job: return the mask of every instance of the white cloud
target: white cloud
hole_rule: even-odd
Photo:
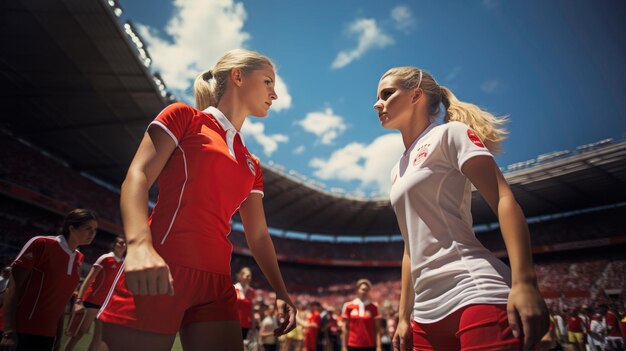
[[[297,155],[302,154],[305,150],[306,149],[304,145],[301,145],[299,146],[295,149],[292,151],[292,153]]]
[[[313,174],[322,179],[336,179],[346,181],[359,181],[362,190],[368,187],[373,187],[383,193],[387,193],[390,188],[390,175],[391,169],[397,161],[404,150],[400,134],[388,134],[379,137],[374,140],[368,145],[360,143],[352,143],[339,150],[334,151],[332,155],[327,159],[315,158],[310,161],[309,166],[317,170]]]
[[[488,9],[493,9],[497,7],[498,7],[498,0],[483,0],[482,2],[484,7],[485,6]]]
[[[485,81],[481,86],[481,90],[484,92],[488,93],[492,93],[496,91],[500,86],[501,85],[499,81],[497,80],[488,80],[490,81]]]
[[[287,109],[291,106],[292,99],[288,91],[287,85],[281,77],[276,73],[275,89],[278,99],[272,103],[271,110],[275,111],[279,111]]]
[[[306,131],[315,134],[319,139],[322,144],[331,144],[335,138],[344,132],[347,128],[345,123],[343,117],[334,114],[333,110],[331,108],[327,108],[321,112],[311,112],[307,114],[305,118],[299,121],[298,124]]]
[[[201,0],[174,0],[174,14],[169,20],[164,30],[169,38],[165,39],[165,35],[155,28],[141,24],[136,24],[138,31],[148,46],[147,49],[153,60],[153,70],[159,71],[168,89],[189,102],[193,102],[192,84],[197,75],[213,66],[224,52],[232,49],[244,47],[251,35],[242,29],[248,16],[242,3],[237,3],[232,0],[209,1]],[[284,90],[280,94],[274,109],[278,110],[289,107],[291,103],[291,98],[288,93],[286,85],[281,80]],[[279,80],[277,76],[277,86]]]
[[[458,75],[462,70],[462,67],[460,66],[456,66],[448,73],[445,79],[448,82],[453,81]]]
[[[263,151],[266,156],[271,156],[278,148],[278,143],[285,143],[289,140],[288,136],[282,134],[278,134],[266,135],[264,130],[265,128],[263,122],[253,122],[250,120],[246,120],[242,127],[241,131],[246,138],[253,138],[263,147]]]
[[[358,39],[358,43],[356,48],[349,50],[344,50],[340,51],[334,61],[332,62],[331,67],[334,69],[342,68],[359,58],[368,51],[375,48],[383,48],[394,43],[393,38],[383,32],[378,26],[375,19],[357,19],[348,27],[348,36],[356,36]]]
[[[417,23],[411,11],[408,7],[403,5],[395,6],[391,11],[391,17],[394,23],[396,29],[403,31],[407,33],[414,29]]]

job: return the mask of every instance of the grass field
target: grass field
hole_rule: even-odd
[[[87,351],[90,342],[92,337],[93,329],[93,323],[89,332],[89,333],[82,338],[77,345],[73,351]],[[178,334],[171,351],[183,351]],[[62,342],[62,346],[64,348],[67,337],[63,335]],[[66,317],[65,323],[68,323],[70,317]],[[137,345],[137,350],[141,350],[141,345]]]

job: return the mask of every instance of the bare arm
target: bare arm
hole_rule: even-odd
[[[497,214],[511,267],[512,275],[512,284],[508,306],[509,322],[516,336],[520,335],[523,327],[524,339],[524,350],[530,348],[541,339],[548,329],[549,322],[547,308],[538,288],[532,257],[529,231],[524,215],[503,175],[492,158],[488,156],[475,156],[464,163],[462,171],[477,189],[493,211]]]
[[[292,330],[296,325],[296,309],[288,294],[279,269],[274,247],[267,228],[261,195],[257,193],[251,193],[247,199],[242,203],[239,210],[242,220],[248,245],[256,261],[264,275],[276,293],[277,299],[277,315],[280,326],[275,332],[278,335],[286,333]]]
[[[31,271],[21,267],[18,265],[14,265],[12,269],[7,288],[4,297],[4,304],[3,308],[4,312],[4,334],[0,346],[0,350],[14,350],[17,346],[17,327],[16,323],[17,319],[17,311],[18,303],[24,295],[28,280],[30,279]]]
[[[407,245],[405,243],[402,261],[401,276],[401,291],[399,307],[399,319],[395,334],[393,338],[393,346],[395,351],[407,351],[413,349],[411,319],[414,301],[414,291],[411,274],[411,263]]]
[[[92,266],[86,277],[80,287],[78,292],[77,297],[75,304],[79,304],[82,305],[82,298],[93,280],[97,277],[97,275],[101,272],[102,268],[101,266],[92,265]]]
[[[125,262],[126,284],[129,290],[138,295],[173,294],[172,279],[165,261],[157,254],[152,244],[152,238],[148,222],[148,191],[162,170],[176,147],[175,143],[165,131],[158,127],[151,127],[145,135],[130,166],[122,187],[120,206],[128,248]]]

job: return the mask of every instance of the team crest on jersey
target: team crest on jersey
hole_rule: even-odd
[[[353,309],[350,314],[353,316],[357,316],[359,315],[359,311],[357,309]]]
[[[479,147],[484,148],[485,146],[481,140],[478,136],[473,130],[469,129],[468,128],[467,133],[469,138],[472,143]]]
[[[248,167],[251,172],[255,177],[256,175],[256,171],[254,162],[252,158],[248,155],[247,156],[247,161],[246,159],[247,165]]]
[[[424,161],[428,155],[428,149],[430,145],[431,144],[422,144],[417,150],[417,154],[413,161],[413,166],[416,166]]]

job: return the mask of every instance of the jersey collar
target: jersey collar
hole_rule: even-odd
[[[432,122],[413,142],[410,147],[405,150],[404,155],[405,155],[411,152],[411,151],[420,140],[437,125],[436,123]]]
[[[231,156],[235,157],[234,148],[234,140],[236,135],[239,135],[241,142],[245,147],[244,139],[242,135],[237,131],[233,125],[220,110],[212,106],[207,107],[203,112],[210,114],[216,118],[222,129],[226,131],[226,139],[229,150]]]
[[[70,255],[74,254],[75,252],[76,251],[72,251],[69,247],[69,245],[64,235],[59,235],[54,238],[58,241],[60,246],[64,251]]]

